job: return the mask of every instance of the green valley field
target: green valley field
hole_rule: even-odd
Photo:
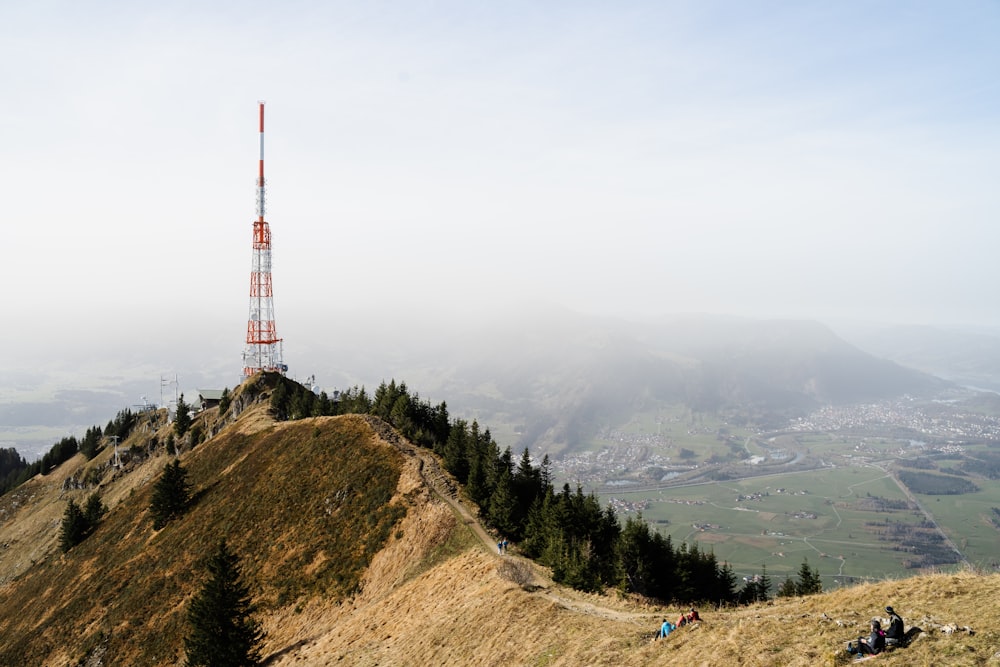
[[[1000,447],[995,416],[964,410],[960,401],[944,404],[881,404],[832,409],[778,431],[763,432],[671,408],[639,418],[592,441],[584,453],[556,464],[561,478],[595,491],[622,515],[638,512],[677,544],[695,542],[731,564],[738,575],[748,577],[765,570],[776,586],[805,561],[819,569],[826,588],[868,579],[904,576],[920,570],[947,570],[967,564],[990,570],[998,566],[995,554],[1000,553]]]

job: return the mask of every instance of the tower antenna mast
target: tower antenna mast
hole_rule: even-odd
[[[250,283],[250,301],[245,350],[243,356],[243,377],[247,378],[260,371],[270,371],[284,374],[288,370],[282,359],[282,339],[277,337],[274,312],[271,269],[271,236],[269,226],[265,219],[264,138],[264,101],[259,101],[259,137],[260,147],[256,198],[257,218],[253,224],[252,246],[253,250]]]

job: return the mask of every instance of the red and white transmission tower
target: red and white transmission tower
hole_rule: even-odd
[[[243,377],[248,377],[259,371],[287,372],[287,367],[282,360],[282,339],[277,337],[274,312],[271,269],[271,236],[269,226],[265,219],[264,140],[264,102],[259,102],[260,150],[257,189],[257,220],[253,222],[252,257],[252,268],[250,280],[250,302],[245,351],[243,355]]]

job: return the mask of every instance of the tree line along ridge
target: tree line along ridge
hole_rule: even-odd
[[[513,541],[525,556],[551,568],[554,581],[584,591],[596,591],[610,587],[668,602],[747,603],[770,598],[772,585],[765,569],[740,584],[728,563],[719,563],[713,552],[702,549],[697,543],[674,545],[671,538],[651,528],[641,515],[628,517],[623,525],[612,508],[602,508],[595,494],[564,484],[560,490],[554,489],[547,455],[535,466],[527,447],[516,461],[510,447],[501,450],[487,428],[482,428],[476,420],[450,419],[445,401],[435,405],[408,390],[405,382],[382,382],[371,396],[364,387],[350,388],[333,401],[324,393],[316,394],[300,384],[283,378],[271,395],[272,414],[278,419],[291,420],[325,415],[366,414],[382,418],[413,444],[433,450],[462,486],[464,495],[478,506],[481,520],[503,538]],[[776,593],[781,596],[813,594],[822,590],[818,571],[804,561],[795,580],[789,576]]]
[[[553,581],[587,592],[611,588],[669,602],[728,604],[753,602],[771,597],[772,583],[763,565],[760,574],[739,581],[728,563],[719,563],[712,551],[703,549],[695,542],[677,544],[654,529],[640,515],[627,517],[623,525],[611,507],[602,508],[595,494],[584,494],[581,487],[554,488],[547,454],[536,466],[527,447],[516,461],[510,447],[501,450],[488,428],[482,428],[476,420],[451,419],[445,402],[434,405],[409,390],[404,382],[384,382],[370,395],[364,387],[352,387],[333,400],[324,392],[317,394],[295,381],[276,374],[266,374],[271,390],[270,411],[280,421],[349,414],[373,415],[390,424],[406,439],[439,455],[445,468],[459,481],[466,497],[478,507],[483,523],[518,546],[521,554],[551,568]],[[12,450],[0,450],[0,474],[3,493],[36,474],[44,473],[80,452],[93,459],[104,437],[126,438],[137,423],[137,414],[124,409],[102,430],[96,426],[88,430],[82,441],[66,437],[38,462],[28,465]],[[167,466],[157,482],[149,511],[156,530],[184,512],[190,490],[178,460]],[[84,508],[68,506],[63,522],[60,545],[65,552],[89,534],[106,510],[95,495]],[[779,596],[820,593],[819,573],[803,561],[796,581],[790,577],[776,590]],[[189,433],[193,419],[181,396],[173,431],[164,445],[175,454],[174,436],[186,436],[193,447],[204,438],[204,432]],[[220,417],[230,409],[232,397],[227,387],[219,407]],[[243,391],[263,391],[263,384]]]

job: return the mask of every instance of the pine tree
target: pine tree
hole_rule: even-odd
[[[551,463],[547,452],[543,457],[539,470],[540,480],[543,490],[552,486]]]
[[[552,495],[551,490],[536,498],[529,510],[526,520],[522,540],[519,546],[522,554],[529,558],[538,559],[545,549],[549,538],[549,522],[548,517],[550,511]]]
[[[60,538],[60,547],[63,552],[67,552],[74,546],[80,543],[86,536],[88,531],[87,521],[81,508],[77,505],[75,501],[70,500],[64,514],[61,525]]]
[[[158,530],[165,526],[167,522],[182,515],[186,511],[190,498],[190,486],[187,481],[187,473],[178,460],[166,466],[163,473],[154,486],[150,507],[154,529]]]
[[[503,535],[519,541],[521,537],[521,527],[515,522],[516,504],[516,499],[513,492],[511,475],[509,469],[502,471],[494,491],[489,500],[488,518],[491,525]]]
[[[443,458],[446,469],[450,472],[462,483],[466,483],[468,477],[470,456],[466,449],[470,446],[468,441],[469,437],[467,423],[460,419],[455,422],[446,441],[441,443],[439,452]]]
[[[106,513],[108,509],[101,500],[99,495],[95,492],[88,497],[83,509],[83,515],[85,519],[87,528],[86,532],[89,536]]]
[[[261,664],[260,647],[265,636],[259,624],[252,616],[255,607],[251,604],[249,588],[243,580],[239,559],[229,548],[223,538],[207,564],[209,578],[192,600],[188,609],[189,634],[184,639],[187,656],[185,664],[189,667],[247,667]]]
[[[759,580],[759,591],[761,600],[766,601],[770,599],[770,592],[772,587],[771,580],[766,571],[766,565],[762,564],[761,573]]]
[[[93,459],[99,448],[102,435],[101,429],[97,426],[93,426],[87,430],[85,435],[80,444],[80,450],[88,459]]]
[[[517,503],[516,512],[516,521],[520,524],[524,525],[529,510],[533,502],[541,493],[542,487],[540,470],[532,466],[529,450],[526,446],[516,468],[513,479],[513,488]]]
[[[802,564],[798,573],[798,581],[796,584],[796,593],[801,596],[813,594],[822,592],[822,584],[818,570],[810,567],[806,558]]]
[[[617,544],[617,554],[621,579],[619,584],[623,590],[649,596],[653,595],[657,592],[655,586],[658,565],[655,561],[652,533],[649,526],[640,513],[635,517],[628,517]]]
[[[737,581],[736,576],[731,566],[728,562],[724,562],[719,571],[718,578],[718,589],[719,597],[721,602],[734,602],[737,598]]]
[[[761,574],[749,578],[745,578],[745,583],[739,594],[739,602],[745,604],[770,600],[771,581],[766,572],[766,566],[762,564]]]
[[[489,498],[490,492],[486,482],[486,475],[484,469],[484,463],[479,456],[475,456],[471,459],[466,486],[466,492],[468,496],[481,507],[485,507]]]
[[[287,387],[284,382],[279,381],[274,388],[271,395],[270,408],[276,420],[283,421],[288,419],[290,408],[290,399]]]
[[[219,414],[224,415],[228,410],[231,403],[232,398],[228,387],[225,387],[222,392],[219,403]]]
[[[192,423],[189,406],[185,403],[183,394],[181,394],[177,404],[175,424],[175,429],[178,437],[183,437]]]
[[[796,583],[789,575],[776,592],[776,597],[793,597],[798,595],[798,591]]]

